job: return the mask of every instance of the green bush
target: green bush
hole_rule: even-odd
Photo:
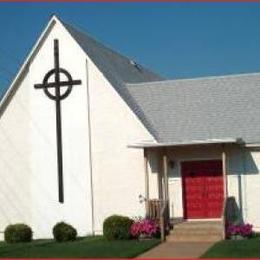
[[[15,224],[7,226],[4,232],[4,238],[7,243],[13,243],[26,242],[30,242],[32,239],[33,233],[32,235],[32,230],[28,225],[22,224]]]
[[[77,234],[77,230],[72,226],[64,222],[58,222],[53,228],[53,233],[54,239],[58,242],[72,241],[76,240]]]
[[[131,237],[130,232],[130,228],[133,223],[133,220],[127,217],[123,216],[115,215],[109,216],[111,217],[106,218],[103,224],[103,234],[106,239],[111,240],[119,240],[128,239]]]

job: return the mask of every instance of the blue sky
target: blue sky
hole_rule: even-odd
[[[168,78],[186,78],[213,75],[240,73],[260,72],[260,3],[143,3],[18,3],[0,3],[0,31],[1,35],[0,48],[0,89],[4,89],[37,38],[52,13],[56,13],[63,20],[84,30],[107,45]]]

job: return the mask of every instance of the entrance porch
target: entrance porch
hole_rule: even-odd
[[[218,221],[222,227],[222,237],[225,238],[225,226],[227,215],[227,210],[226,203],[228,196],[228,166],[227,168],[229,150],[239,148],[240,144],[237,140],[215,141],[199,143],[164,145],[143,145],[144,153],[145,177],[145,187],[146,215],[155,218],[160,219],[162,238],[164,241],[166,235],[176,222],[207,221]]]

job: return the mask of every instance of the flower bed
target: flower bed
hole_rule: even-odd
[[[135,220],[135,222],[131,225],[130,229],[130,233],[133,238],[146,238],[159,237],[160,233],[160,229],[158,223],[155,221],[151,219],[147,218],[141,219],[143,218],[139,218]]]
[[[229,224],[226,229],[227,238],[232,239],[239,239],[248,238],[252,237],[253,233],[253,227],[251,224],[247,223],[248,224]]]

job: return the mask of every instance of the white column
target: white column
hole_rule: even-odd
[[[163,187],[162,187],[163,185],[162,180],[163,176],[163,172],[162,157],[162,153],[161,149],[158,149],[157,154],[158,164],[157,162],[158,168],[157,180],[158,184],[158,197],[159,199],[163,199]]]
[[[149,197],[149,180],[148,163],[148,157],[146,148],[144,148],[144,162],[145,178],[145,200],[146,198],[145,204],[146,210],[146,214],[149,215],[149,201],[148,203]]]
[[[168,192],[168,161],[167,156],[165,151],[164,150],[163,159],[163,172],[164,188],[164,193],[163,191],[164,196],[164,200],[168,200],[169,197]]]
[[[223,178],[224,194],[224,198],[225,200],[228,196],[228,187],[227,170],[227,159],[225,145],[223,145],[222,148],[222,164]]]

